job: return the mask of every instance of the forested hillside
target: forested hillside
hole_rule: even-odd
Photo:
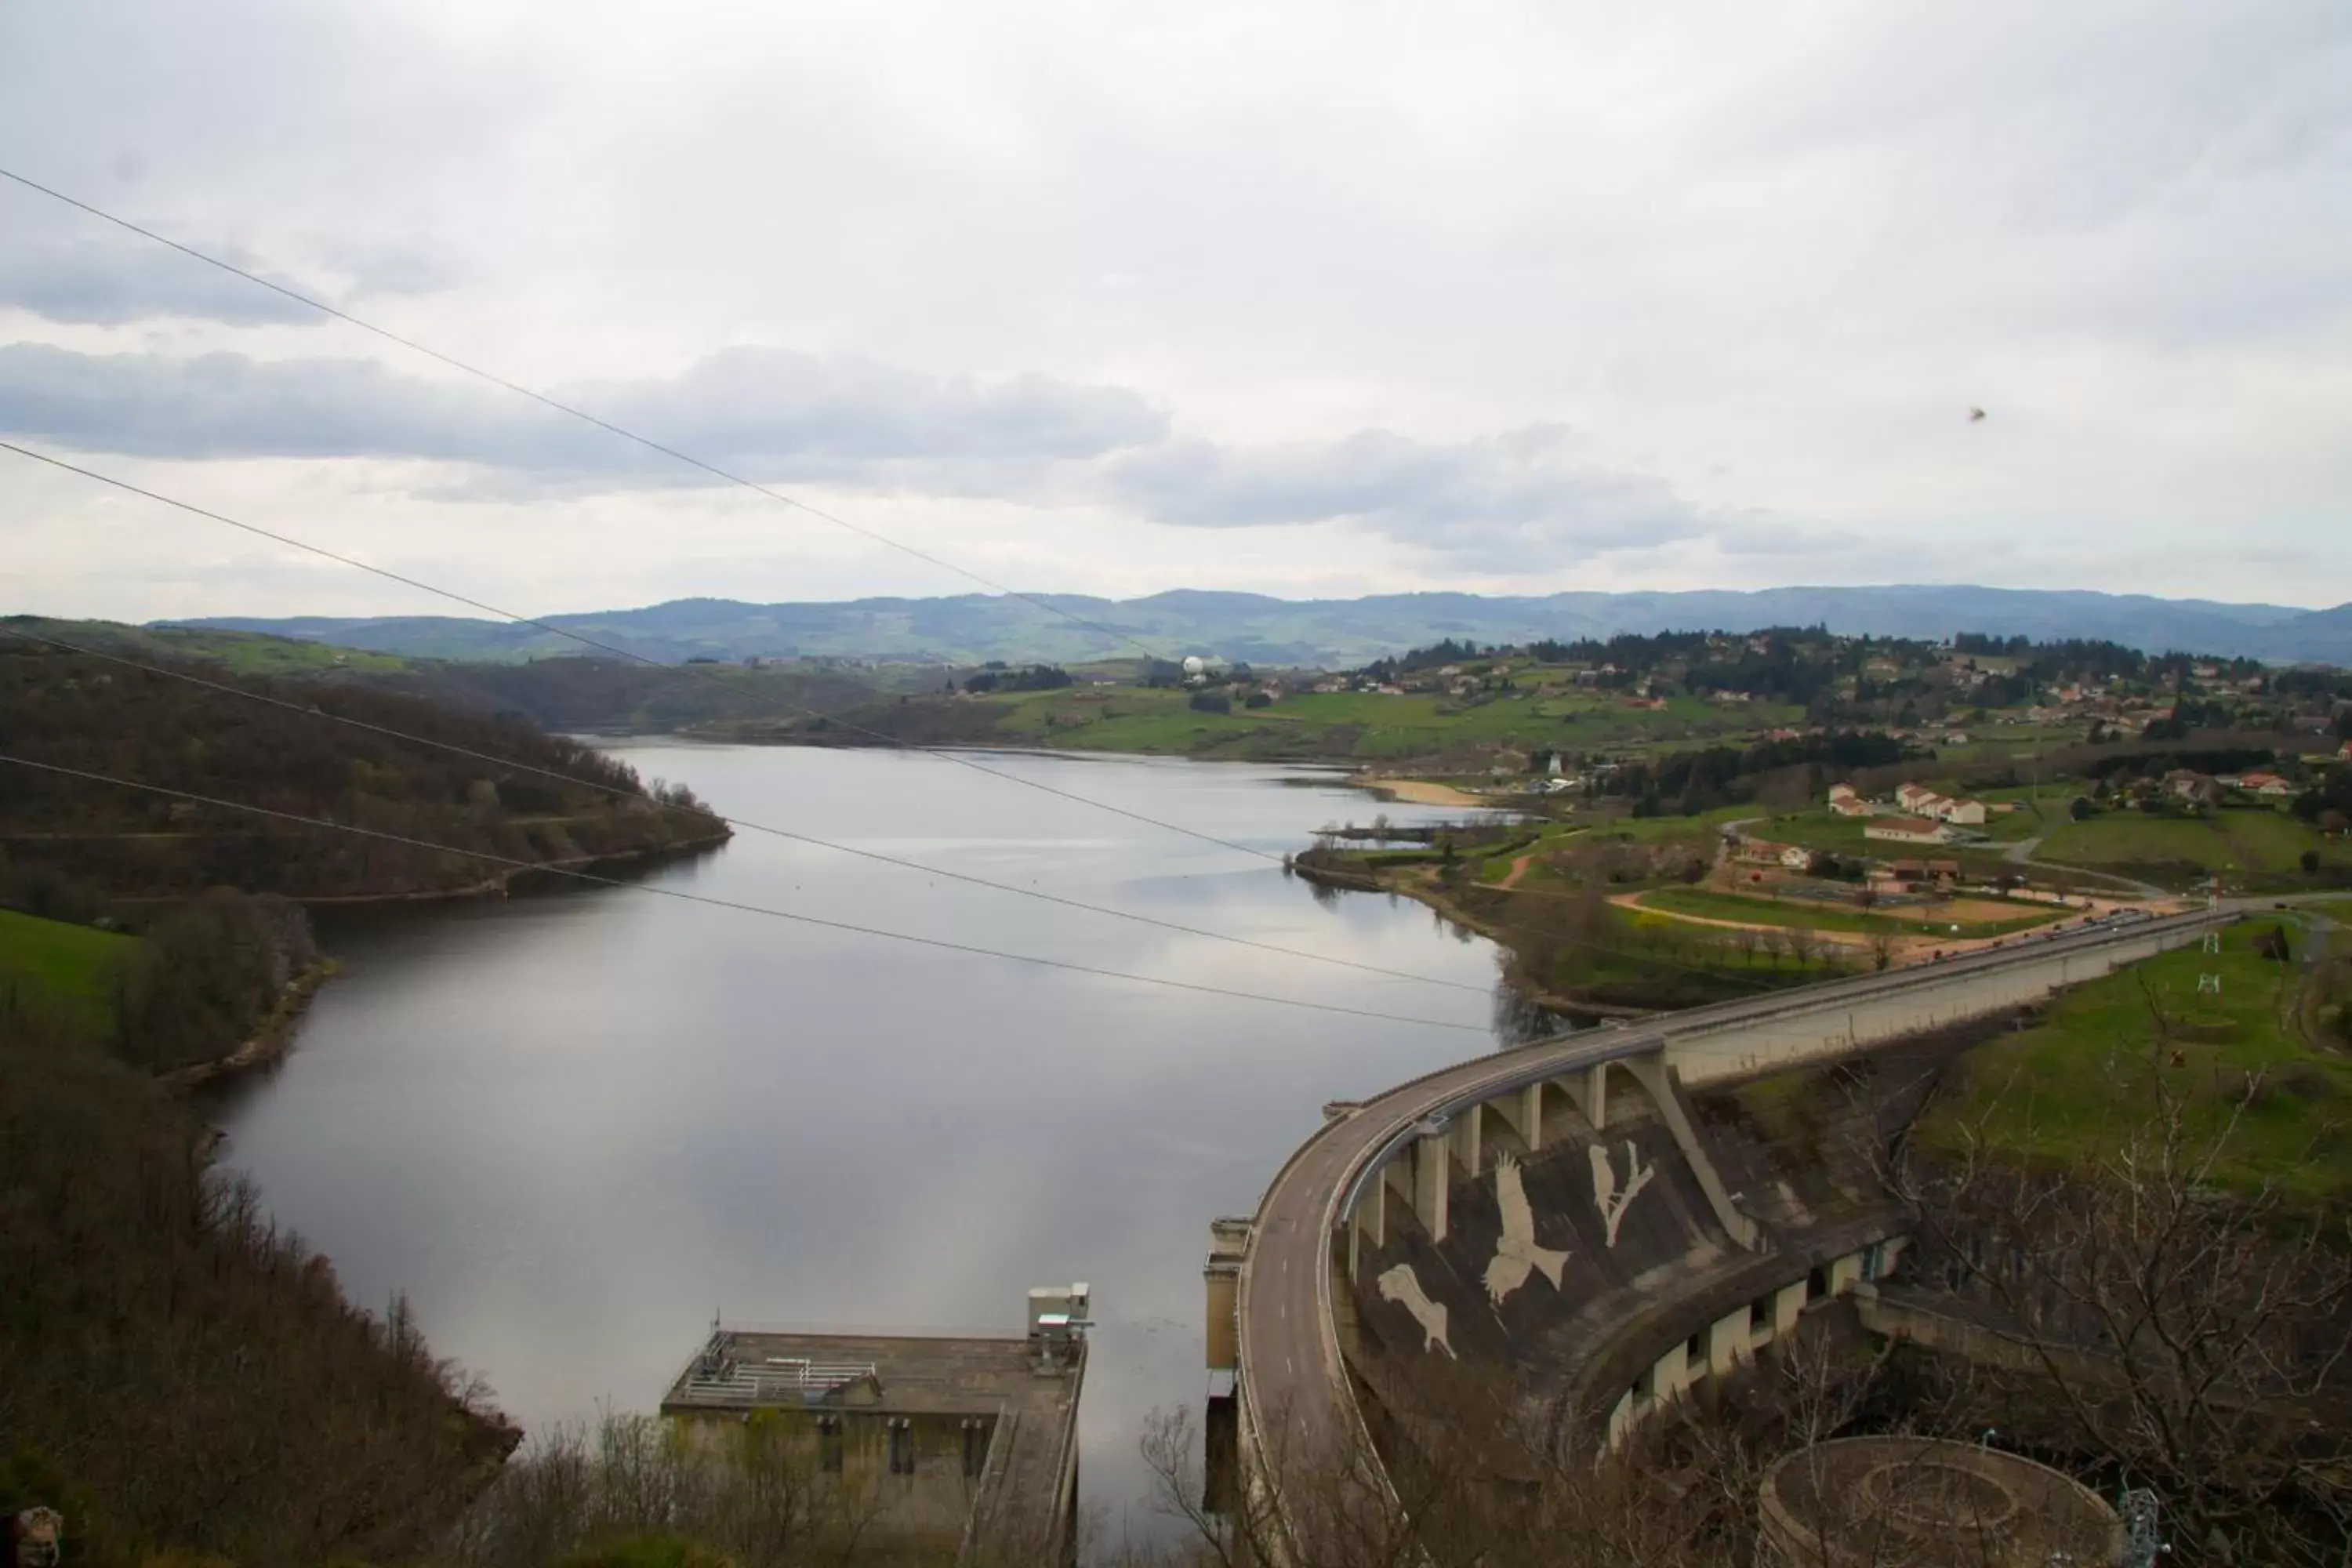
[[[210,1166],[210,1134],[176,1100],[71,1021],[20,1011],[0,1016],[0,1517],[39,1502],[66,1515],[65,1563],[131,1568],[178,1552],[254,1565],[410,1560],[491,1477],[518,1436],[457,1373],[434,1362],[397,1303],[384,1318],[361,1313],[341,1297],[328,1262],[272,1226],[252,1190]]]
[[[14,757],[534,864],[578,864],[715,841],[727,832],[683,787],[656,784],[648,797],[632,769],[585,746],[522,723],[345,682],[239,677],[205,666],[201,674],[236,690],[210,689],[95,658],[0,638],[0,752]],[[268,818],[0,762],[0,898],[27,907],[32,897],[110,900],[186,897],[215,885],[310,900],[428,895],[479,887],[501,874],[498,865],[469,856]],[[320,718],[311,709],[509,761],[492,763]],[[237,693],[252,691],[297,706],[270,706]]]
[[[549,731],[614,734],[667,732],[699,724],[836,710],[872,700],[884,675],[812,659],[780,667],[698,662],[660,665],[583,652],[580,644],[551,637],[549,653],[522,661],[467,662],[383,653],[225,627],[136,626],[110,622],[53,620],[27,616],[0,618],[0,634],[10,631],[148,662],[184,663],[247,676],[313,679],[390,689],[467,711],[513,718]],[[943,674],[918,666],[892,669],[887,678],[908,689],[935,689]]]

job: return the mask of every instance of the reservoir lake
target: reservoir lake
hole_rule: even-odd
[[[1407,900],[1317,891],[1276,863],[1333,821],[1424,823],[1461,814],[1377,802],[1332,775],[1261,765],[1039,754],[975,755],[988,768],[1245,847],[1213,845],[917,752],[607,742],[646,778],[685,782],[725,815],[1096,904],[1399,973],[1375,975],[1019,898],[745,829],[724,847],[641,873],[628,889],[571,884],[506,900],[320,915],[321,944],[342,960],[280,1066],[222,1089],[205,1105],[276,1215],[331,1257],[350,1295],[369,1307],[405,1291],[435,1350],[488,1380],[499,1406],[531,1428],[653,1406],[711,1325],[1019,1332],[1028,1286],[1088,1281],[1097,1319],[1082,1413],[1081,1504],[1108,1537],[1164,1535],[1138,1448],[1150,1412],[1202,1400],[1202,1268],[1212,1216],[1249,1213],[1282,1161],[1320,1124],[1320,1108],[1494,1047],[1496,954]],[[1426,1022],[1387,1021],[1153,986],[826,929],[648,891],[667,889],[961,943]]]

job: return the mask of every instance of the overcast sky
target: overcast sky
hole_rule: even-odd
[[[1003,583],[1126,596],[1183,585],[1289,595],[1969,581],[2327,605],[2352,599],[2352,13],[2343,0],[1888,4],[892,4],[434,0],[14,0],[0,8],[0,163]],[[782,599],[971,591],[971,581],[669,462],[0,182],[0,431],[17,442],[530,614],[634,605],[688,595]],[[0,608],[114,616],[447,612],[446,604],[0,453]]]

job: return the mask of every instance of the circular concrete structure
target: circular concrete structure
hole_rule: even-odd
[[[2047,1564],[2110,1565],[2120,1563],[2126,1533],[2116,1511],[2094,1492],[2054,1469],[2010,1453],[1958,1442],[1912,1437],[1872,1436],[1835,1440],[1792,1453],[1774,1465],[1761,1488],[1762,1560],[1791,1568],[1844,1568],[1900,1563],[1909,1568],[2047,1568]]]

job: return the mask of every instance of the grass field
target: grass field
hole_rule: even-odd
[[[1640,896],[1642,907],[1669,913],[1746,923],[1863,934],[1876,932],[1951,937],[1963,940],[1993,937],[2048,923],[2058,911],[2045,910],[2023,913],[2011,920],[1956,922],[1927,920],[1898,913],[1867,911],[1801,899],[1775,900],[1696,889],[1676,888],[1654,889]]]
[[[1751,830],[1755,837],[1776,842],[1791,844],[1848,857],[1868,854],[1882,856],[1895,852],[1915,857],[1928,851],[1871,843],[1864,838],[1865,818],[1842,817],[1822,808],[1788,816],[1773,816],[1757,823]]]
[[[1640,818],[1626,816],[1591,824],[1595,832],[1623,837],[1643,842],[1699,835],[1713,837],[1717,828],[1727,823],[1757,818],[1764,815],[1766,809],[1751,803],[1714,808],[1688,816],[1664,816]]]
[[[54,1011],[88,1026],[103,1026],[109,1007],[109,983],[115,966],[135,947],[135,939],[0,909],[0,994],[12,994],[27,1011]]]
[[[2037,1027],[1980,1047],[1965,1058],[1958,1089],[1922,1121],[1915,1134],[1926,1147],[1954,1152],[1975,1140],[2006,1153],[2084,1164],[2115,1155],[2126,1129],[2155,1112],[2161,1091],[2178,1099],[2185,1124],[2201,1147],[2222,1138],[2232,1106],[2245,1096],[2249,1075],[2261,1075],[2261,1087],[2236,1128],[2229,1131],[2213,1173],[2217,1183],[2244,1191],[2269,1181],[2306,1197],[2336,1198],[2352,1184],[2352,1056],[2305,1041],[2296,1025],[2302,966],[2272,963],[2253,951],[2266,921],[2230,927],[2218,955],[2192,949],[2166,954],[2068,992]],[[2219,974],[2221,995],[2199,994],[2199,976]]]
[[[20,624],[26,631],[134,658],[153,654],[215,660],[238,675],[318,675],[335,668],[378,673],[407,669],[415,662],[405,658],[226,629],[168,627],[135,627],[100,622],[53,621],[29,618]]]
[[[2224,810],[2200,819],[2154,817],[2133,812],[2115,812],[2079,822],[2068,821],[2051,834],[2039,851],[2041,858],[2095,867],[2193,866],[2206,871],[2288,872],[2296,869],[2302,853],[2322,847],[2322,838],[2311,826],[2275,809]]]
[[[991,695],[983,700],[1003,710],[998,726],[1008,735],[1088,750],[1244,755],[1342,754],[1370,761],[1439,754],[1454,749],[1633,746],[1645,742],[1695,743],[1737,735],[1788,719],[1778,708],[1727,709],[1692,699],[1674,698],[1664,710],[1630,709],[1618,700],[1581,693],[1538,698],[1530,688],[1466,706],[1433,694],[1298,693],[1265,708],[1219,714],[1193,710],[1184,690],[1112,686]]]

